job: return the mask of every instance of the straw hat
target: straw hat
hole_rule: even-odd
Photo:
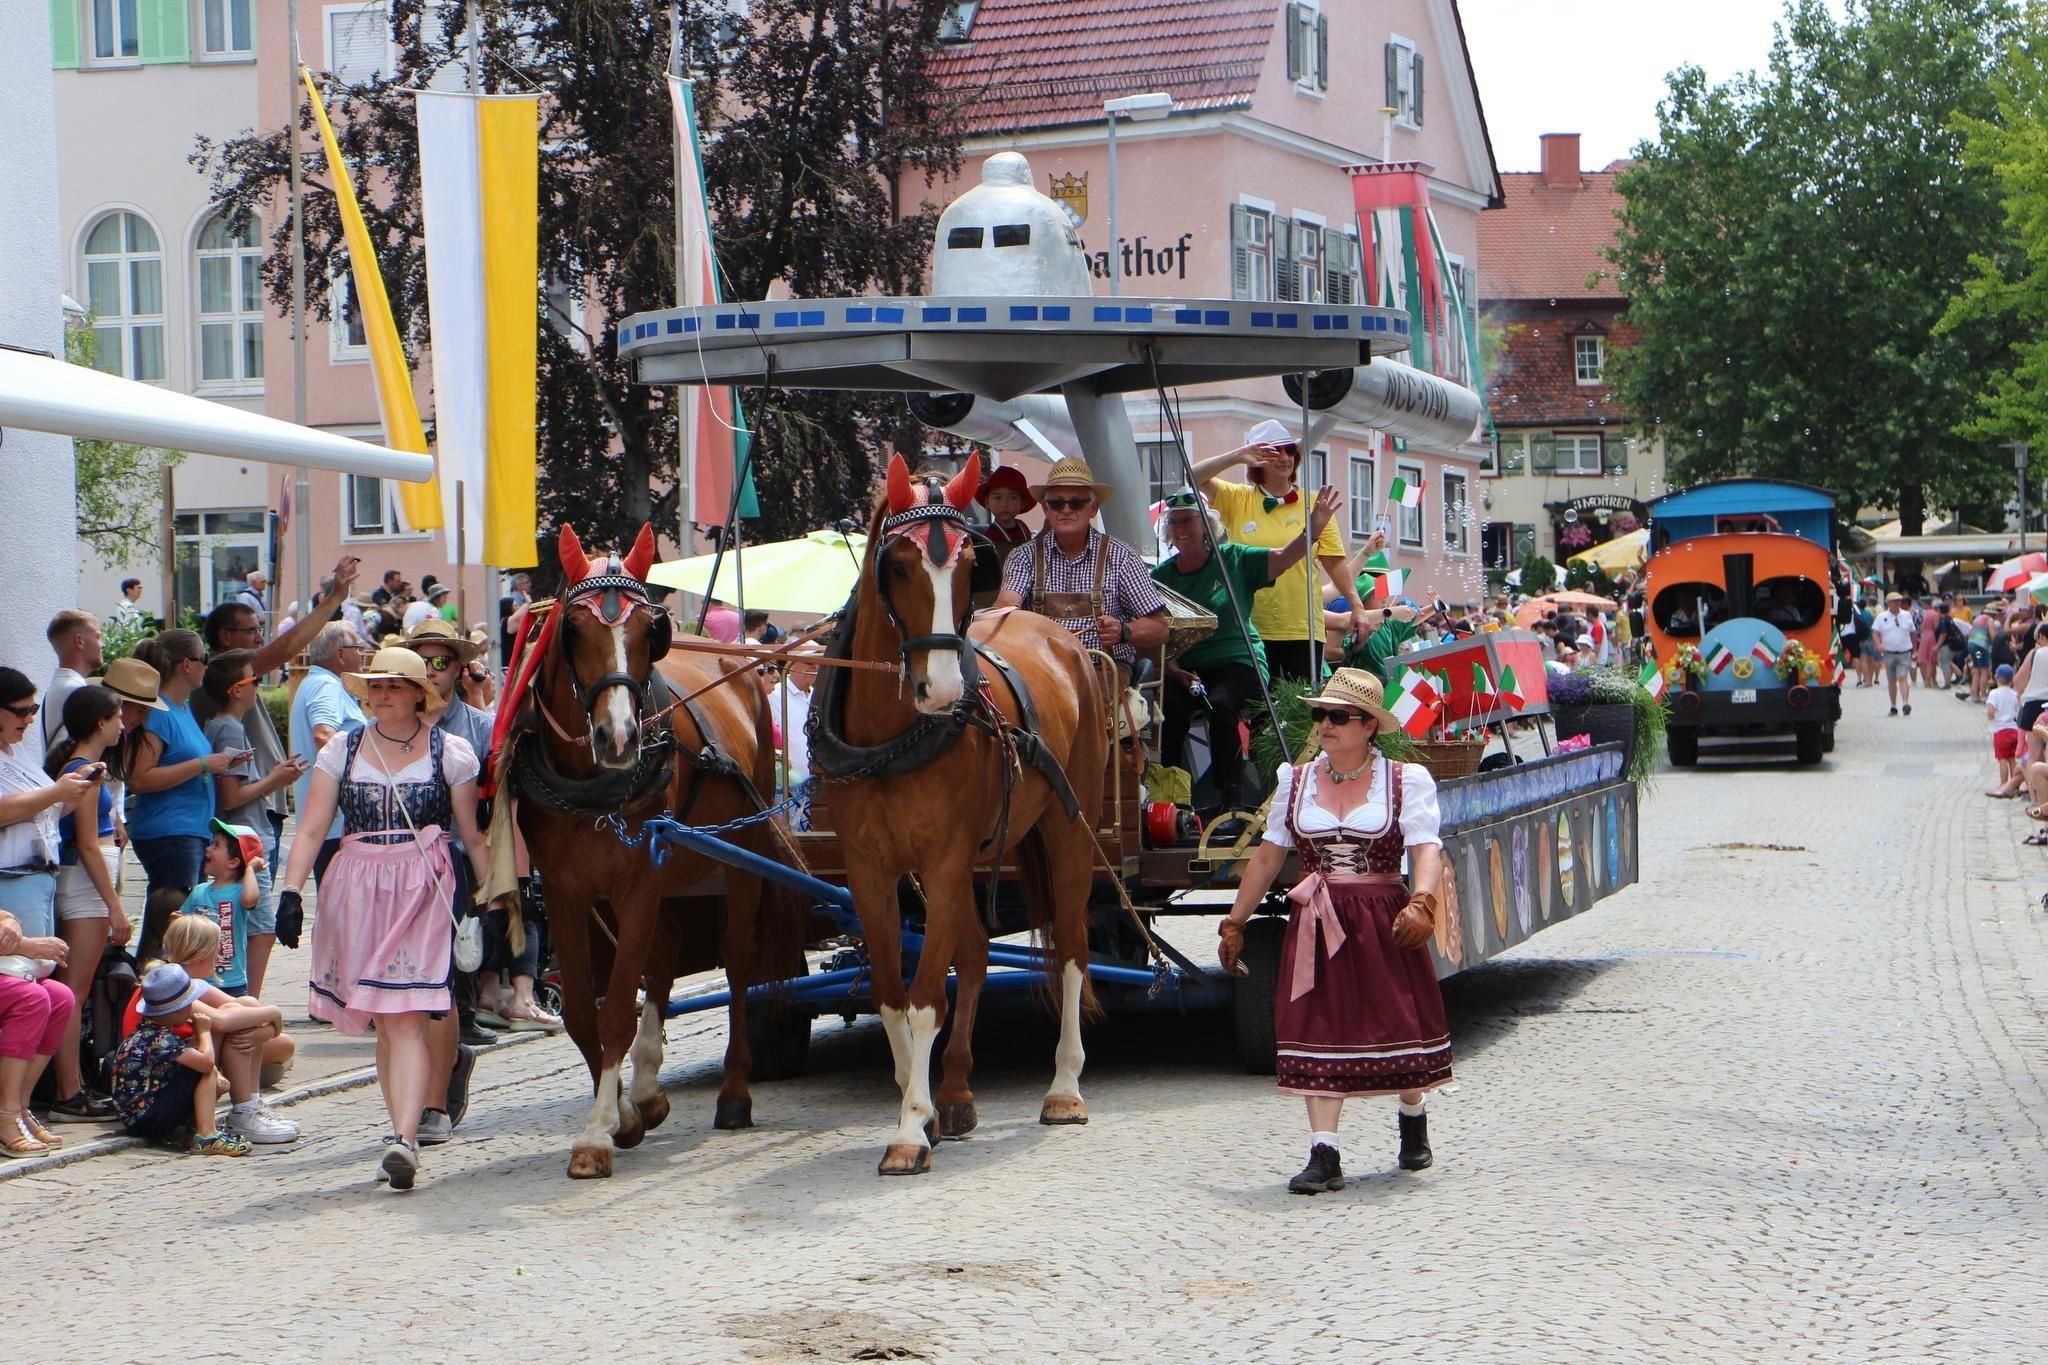
[[[1113,491],[1111,486],[1097,482],[1087,461],[1078,457],[1065,457],[1053,465],[1045,481],[1028,487],[1033,498],[1043,499],[1050,490],[1065,488],[1089,488],[1100,504],[1109,501]]]
[[[1384,705],[1384,690],[1380,678],[1365,670],[1356,668],[1341,668],[1336,670],[1319,695],[1305,698],[1303,703],[1310,706],[1345,707],[1361,711],[1375,718],[1382,728],[1399,729],[1401,724]]]
[[[156,671],[140,659],[130,657],[115,660],[108,665],[100,683],[127,702],[131,702],[159,711],[168,711],[168,706],[159,699],[160,678]]]
[[[1299,442],[1283,423],[1274,419],[1265,419],[1246,430],[1245,445],[1298,446]]]
[[[393,679],[411,682],[421,689],[423,696],[433,695],[431,678],[423,659],[409,648],[388,645],[378,649],[367,670],[344,674],[344,683],[349,692],[361,700],[368,700],[370,680]]]
[[[483,646],[459,633],[456,627],[439,617],[430,617],[421,621],[404,637],[403,648],[417,652],[417,646],[427,643],[443,644],[455,652],[458,666],[465,666],[481,654]]]
[[[1024,504],[1019,513],[1031,511],[1036,502],[1020,470],[1013,466],[1003,466],[994,470],[981,485],[975,496],[977,502],[987,509],[989,493],[996,490],[1009,489],[1024,498]]]

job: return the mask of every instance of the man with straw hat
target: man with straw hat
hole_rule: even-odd
[[[1281,768],[1263,841],[1248,862],[1230,912],[1220,927],[1219,960],[1233,972],[1244,945],[1244,927],[1294,849],[1303,875],[1288,897],[1292,909],[1281,951],[1274,1010],[1279,1089],[1306,1098],[1310,1131],[1309,1165],[1289,1183],[1291,1192],[1311,1194],[1343,1188],[1338,1125],[1346,1098],[1399,1096],[1399,1166],[1418,1171],[1432,1164],[1424,1108],[1425,1092],[1450,1083],[1452,1058],[1444,1007],[1428,945],[1437,919],[1443,867],[1436,782],[1421,764],[1394,762],[1375,749],[1376,734],[1399,730],[1378,678],[1361,669],[1340,668],[1307,706],[1322,753],[1307,763]]]
[[[1890,706],[1890,715],[1898,716],[1902,705],[1906,715],[1911,716],[1910,698],[1914,663],[1915,624],[1903,593],[1893,590],[1886,595],[1885,609],[1872,620],[1871,637],[1882,656]]]
[[[1055,463],[1044,482],[1028,489],[1045,509],[1045,528],[1006,560],[1003,589],[996,599],[997,608],[1023,608],[1049,617],[1076,635],[1085,647],[1109,651],[1127,680],[1139,650],[1157,648],[1168,634],[1165,604],[1135,550],[1091,525],[1097,511],[1114,490],[1096,481],[1086,461],[1070,456]]]

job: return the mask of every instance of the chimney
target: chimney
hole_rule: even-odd
[[[1580,135],[1576,133],[1541,134],[1541,171],[1543,184],[1548,187],[1577,189],[1582,183],[1580,168]]]

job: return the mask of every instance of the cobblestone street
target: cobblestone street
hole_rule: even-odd
[[[1880,692],[1850,691],[1838,750],[1816,770],[1774,756],[1663,774],[1642,812],[1643,883],[1447,986],[1460,1086],[1431,1103],[1435,1170],[1397,1173],[1392,1101],[1353,1104],[1344,1117],[1348,1190],[1311,1199],[1284,1193],[1306,1150],[1301,1105],[1235,1067],[1226,1018],[1115,1018],[1088,1034],[1087,1128],[1041,1128],[1035,1114],[1052,1067],[1052,1027],[985,1018],[976,1084],[983,1126],[966,1141],[941,1145],[930,1176],[884,1182],[873,1173],[896,1108],[881,1028],[820,1021],[805,1078],[756,1087],[753,1131],[711,1131],[723,1017],[670,1027],[672,1117],[605,1182],[571,1183],[562,1175],[589,1089],[580,1059],[562,1038],[493,1051],[480,1065],[471,1117],[452,1145],[427,1151],[419,1190],[398,1197],[371,1180],[383,1112],[374,1089],[344,1089],[291,1107],[307,1139],[236,1162],[129,1150],[0,1183],[20,1302],[40,1280],[55,1311],[18,1312],[8,1334],[20,1359],[622,1360],[849,1359],[2013,1360],[2038,1355],[2048,1324],[2037,1287],[2048,1271],[2047,1073],[2048,859],[2023,847],[2021,803],[1984,800],[1990,765],[1980,709],[1931,693],[1908,719],[1885,719]],[[1207,958],[1215,921],[1205,915],[1173,931]]]

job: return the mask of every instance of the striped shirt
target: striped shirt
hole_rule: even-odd
[[[1017,595],[1028,609],[1031,602],[1035,565],[1041,543],[1044,549],[1045,592],[1089,595],[1094,591],[1097,553],[1107,554],[1103,585],[1104,613],[1127,622],[1165,611],[1165,603],[1142,561],[1130,547],[1091,527],[1087,546],[1077,558],[1067,558],[1049,532],[1041,532],[1032,543],[1010,555],[1005,563],[1004,589]],[[1107,650],[1121,665],[1134,666],[1137,651],[1129,645],[1103,643],[1092,617],[1052,618],[1075,635],[1086,648]]]

